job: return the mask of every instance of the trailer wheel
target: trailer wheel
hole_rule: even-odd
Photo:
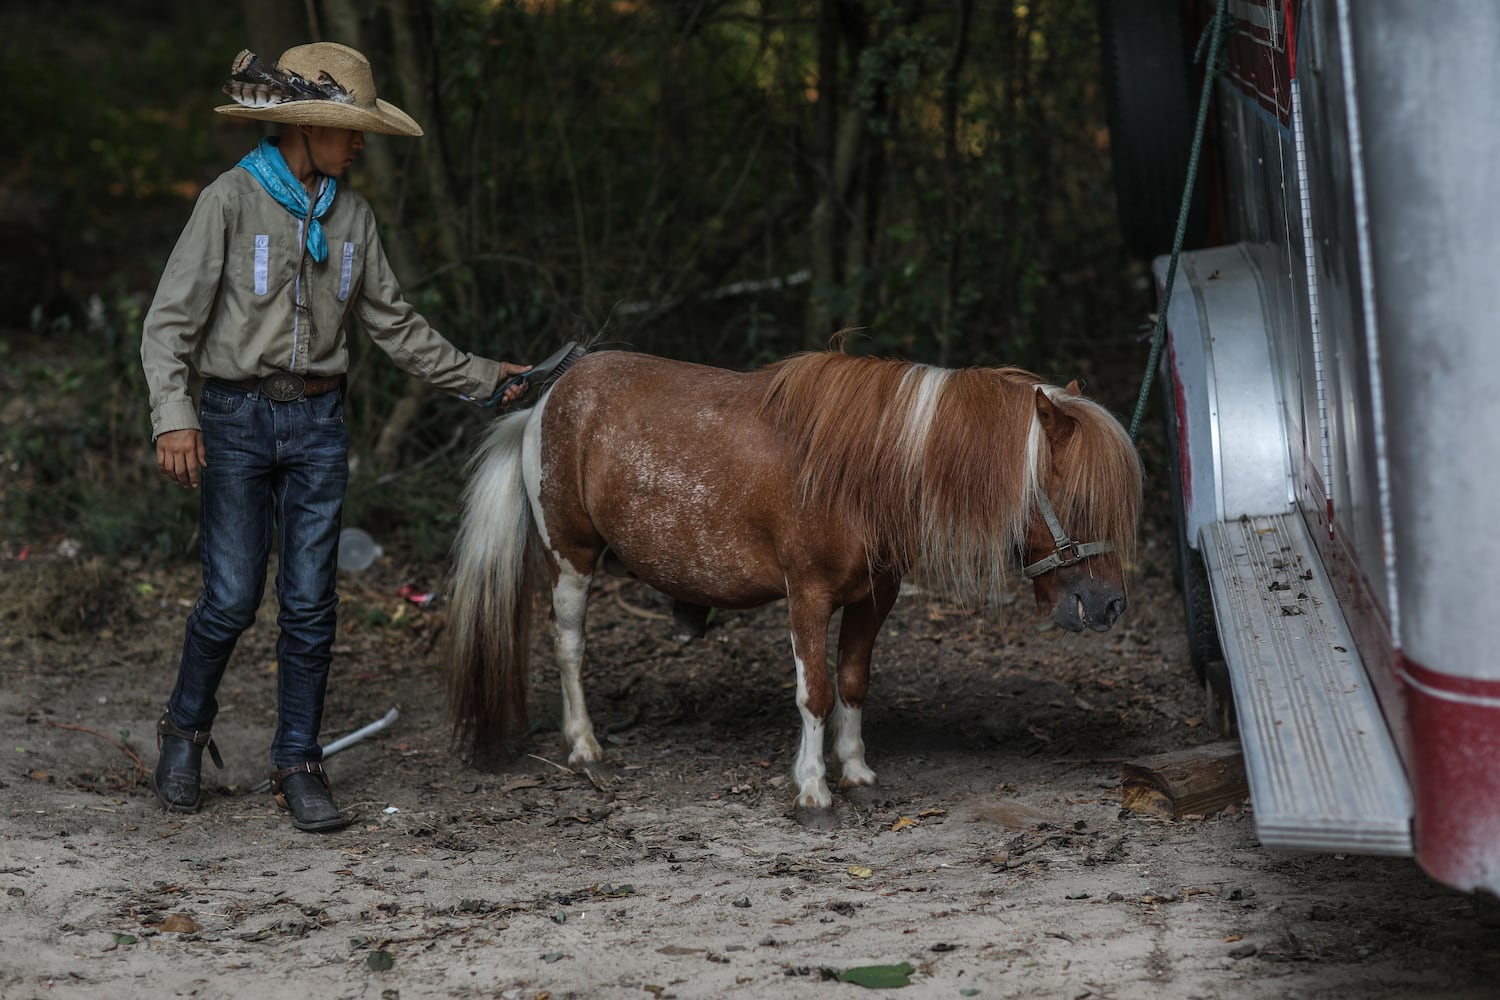
[[[1193,67],[1183,4],[1176,0],[1099,0],[1097,8],[1107,115],[1120,233],[1131,256],[1147,259],[1172,250],[1196,121],[1198,76]],[[1186,248],[1201,247],[1206,233],[1207,203],[1201,178],[1194,192],[1185,241]]]
[[[1205,694],[1205,714],[1212,726],[1223,735],[1232,735],[1236,730],[1234,703],[1231,684],[1219,637],[1206,564],[1201,553],[1189,543],[1186,530],[1187,522],[1179,448],[1178,423],[1169,367],[1164,355],[1157,380],[1164,418],[1166,464],[1173,519],[1174,556],[1173,579],[1182,596],[1185,630],[1190,663]]]

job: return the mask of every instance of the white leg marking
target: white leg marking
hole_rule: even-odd
[[[601,761],[603,756],[588,713],[581,681],[581,670],[585,647],[584,626],[591,576],[578,574],[564,563],[561,567],[558,583],[553,592],[555,658],[559,670],[562,699],[562,732],[569,749],[568,763],[575,764]]]
[[[543,475],[542,456],[542,421],[549,397],[544,397],[533,409],[524,431],[522,461],[526,490],[543,547],[550,552],[552,562],[559,570],[558,582],[553,592],[555,662],[559,670],[562,699],[562,733],[569,751],[568,763],[575,764],[601,761],[603,756],[588,713],[581,680],[581,672],[585,648],[585,619],[592,576],[574,571],[552,548],[550,530],[540,500],[540,488]]]
[[[797,805],[824,810],[832,805],[832,796],[827,785],[824,757],[824,722],[813,715],[808,708],[807,667],[797,649],[794,634],[792,644],[797,677],[796,699],[802,719],[802,738],[794,765],[793,778],[798,788]]]
[[[835,753],[841,764],[840,788],[875,785],[877,779],[875,773],[867,765],[865,758],[865,749],[862,739],[862,709],[849,707],[840,698],[837,702],[835,712]]]

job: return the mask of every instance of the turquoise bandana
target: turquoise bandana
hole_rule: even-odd
[[[268,194],[299,220],[308,219],[310,197],[302,185],[291,172],[274,139],[268,138],[262,140],[256,148],[242,158],[238,165],[256,177]],[[312,217],[306,236],[306,247],[316,262],[323,262],[328,253],[327,242],[319,219],[326,213],[333,203],[337,188],[336,179],[328,177],[321,193],[312,209]]]

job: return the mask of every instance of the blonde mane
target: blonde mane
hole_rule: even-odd
[[[797,478],[805,502],[844,512],[863,544],[873,567],[920,575],[925,586],[964,602],[992,604],[1001,599],[1008,570],[1035,514],[1040,469],[1056,468],[1060,484],[1050,499],[1063,525],[1076,541],[1113,540],[1127,566],[1132,562],[1141,500],[1141,468],[1128,436],[1110,414],[1094,402],[1042,383],[1037,376],[1016,368],[943,369],[906,362],[825,352],[799,355],[768,367],[771,382],[760,407],[794,443],[800,462]],[[1054,456],[1035,416],[1038,387],[1077,427]]]

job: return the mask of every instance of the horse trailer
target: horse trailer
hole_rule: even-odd
[[[1121,232],[1134,254],[1152,258],[1159,297],[1165,290],[1204,70],[1193,55],[1220,10],[1223,58],[1213,70],[1200,173],[1168,302],[1159,377],[1191,659],[1210,693],[1228,707],[1240,734],[1258,837],[1270,849],[1412,856],[1434,880],[1460,890],[1500,893],[1500,542],[1494,533],[1500,487],[1500,369],[1493,328],[1499,314],[1500,128],[1493,101],[1500,88],[1500,4],[1485,0],[1425,4],[1387,0],[1099,0]]]

